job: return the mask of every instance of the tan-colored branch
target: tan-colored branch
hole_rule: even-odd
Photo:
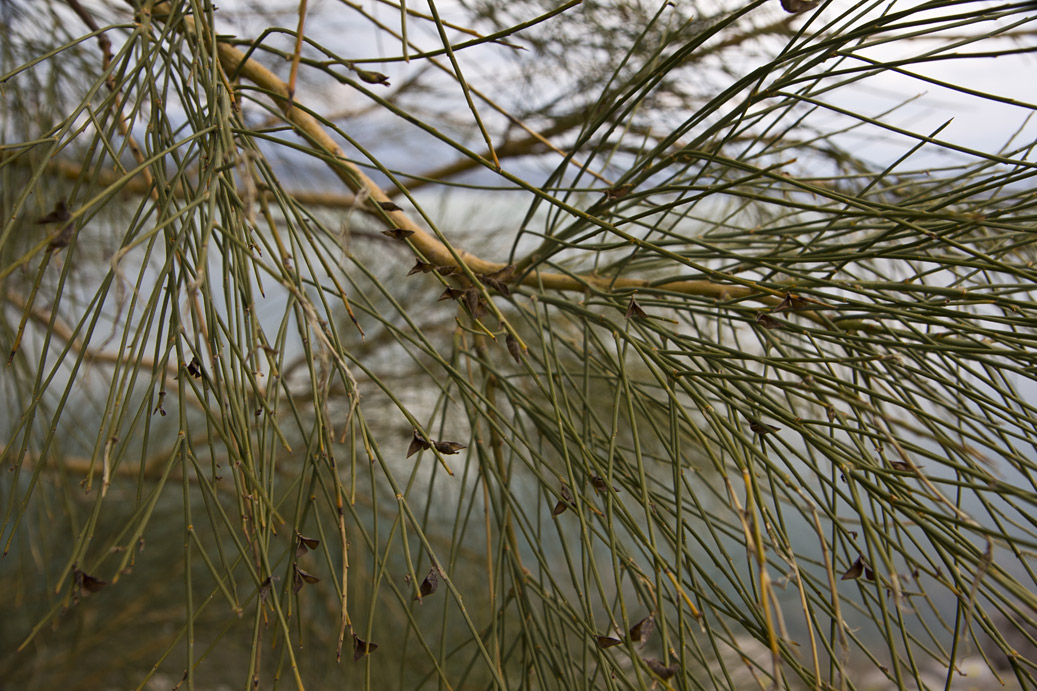
[[[274,95],[280,105],[288,107],[285,116],[300,134],[333,157],[329,164],[337,176],[356,194],[365,194],[375,206],[391,201],[374,181],[347,159],[341,149],[315,118],[299,108],[288,106],[289,91],[287,85],[263,65],[252,59],[246,59],[243,52],[231,45],[221,43],[218,47],[219,56],[225,71],[239,75]],[[574,276],[541,272],[532,272],[524,277],[523,284],[557,290],[582,291],[590,288],[603,291],[643,289],[651,286],[653,282],[643,279],[614,279],[589,275]],[[447,247],[434,236],[420,227],[404,211],[380,211],[394,227],[414,232],[409,239],[427,260],[435,265],[454,266],[458,263]],[[759,292],[755,289],[744,286],[726,285],[702,280],[673,282],[665,285],[665,290],[725,299],[746,298]],[[473,273],[492,273],[505,268],[506,264],[488,261],[463,250],[455,249],[457,255]],[[775,304],[781,298],[771,297]]]
[[[412,232],[408,239],[430,263],[441,266],[455,266],[462,261],[474,274],[490,274],[505,268],[505,264],[484,259],[461,249],[449,247],[417,224],[404,212],[399,210],[387,211],[381,205],[389,206],[389,196],[357,166],[349,161],[342,150],[316,118],[293,104],[288,85],[267,68],[234,46],[220,41],[217,48],[222,67],[227,74],[235,74],[269,93],[284,113],[285,120],[293,126],[298,134],[329,155],[327,160],[332,172],[356,194],[365,198],[373,210],[390,226]],[[756,286],[723,284],[704,280],[675,281],[661,286],[647,279],[616,279],[591,275],[569,275],[532,271],[522,277],[522,284],[564,291],[584,291],[590,289],[601,291],[625,291],[663,287],[667,291],[711,297],[718,299],[742,299],[752,297],[768,304],[776,304],[782,297],[781,292]],[[194,31],[193,17],[182,18],[187,31]],[[168,4],[155,7],[155,16],[162,16],[162,9],[168,10]]]
[[[445,245],[418,225],[403,211],[385,211],[380,206],[390,204],[390,199],[380,187],[358,167],[347,159],[343,151],[315,118],[300,108],[289,105],[289,86],[256,60],[246,58],[244,53],[232,45],[220,42],[217,47],[223,69],[228,73],[236,73],[272,95],[279,106],[285,109],[285,119],[294,126],[297,132],[321,150],[330,154],[329,165],[338,178],[356,194],[362,194],[385,220],[394,227],[413,232],[409,238],[417,249],[432,263],[438,265],[454,265],[458,263]],[[463,250],[455,250],[458,257],[475,273],[490,273],[502,269],[505,265],[484,260]]]

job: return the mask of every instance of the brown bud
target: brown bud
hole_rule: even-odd
[[[366,83],[389,86],[388,76],[378,72],[354,68],[354,70],[360,80]]]
[[[445,455],[451,455],[456,454],[461,450],[467,448],[467,447],[456,442],[448,441],[436,441],[434,444],[436,450]]]
[[[413,438],[409,446],[407,454],[407,458],[422,450],[426,450],[430,448],[431,444],[415,429],[413,431]]]
[[[637,302],[634,297],[631,297],[625,316],[628,320],[632,318],[643,319],[648,317],[647,313],[645,312]]]

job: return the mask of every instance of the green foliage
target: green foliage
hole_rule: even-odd
[[[297,3],[288,14],[230,2],[0,2],[0,235],[3,431],[0,677],[14,688],[449,688],[947,688],[967,679],[1026,688],[1035,683],[1037,296],[1032,101],[1021,78],[978,85],[967,70],[1032,70],[1033,3],[959,2],[547,3]],[[949,120],[981,106],[998,127],[962,128]]]

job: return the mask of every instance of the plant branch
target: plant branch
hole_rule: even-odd
[[[465,250],[449,246],[421,227],[402,210],[384,210],[381,205],[388,205],[390,198],[372,179],[346,157],[343,151],[314,116],[292,100],[289,86],[271,71],[231,44],[219,40],[217,45],[218,55],[225,72],[247,79],[269,94],[282,110],[286,121],[303,137],[328,156],[325,160],[337,177],[356,194],[364,196],[371,209],[389,226],[413,233],[406,238],[430,263],[439,266],[465,266],[474,274],[491,274],[506,268],[506,264],[481,258]],[[662,285],[647,279],[602,277],[589,274],[571,275],[533,271],[522,276],[521,283],[528,286],[563,291],[584,291],[588,288],[605,292],[660,288],[673,292],[725,300],[754,299],[769,305],[778,304],[782,298],[781,292],[764,290],[764,296],[758,286],[734,285],[704,280],[676,280]],[[164,3],[155,7],[154,16],[161,18],[170,8]],[[183,17],[183,23],[188,31],[195,31],[192,17]]]

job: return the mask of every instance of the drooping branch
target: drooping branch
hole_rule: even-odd
[[[285,120],[297,133],[325,155],[324,159],[334,174],[355,194],[364,199],[370,210],[390,228],[400,229],[417,252],[433,265],[465,267],[473,274],[490,274],[506,269],[506,264],[488,260],[456,247],[424,229],[402,210],[396,209],[388,194],[355,164],[348,159],[341,148],[318,120],[292,99],[289,86],[269,69],[230,43],[217,40],[217,54],[224,72],[249,81],[268,94],[282,112]],[[592,274],[563,274],[533,270],[522,275],[521,284],[541,289],[584,292],[588,290],[610,293],[662,289],[666,291],[723,300],[752,299],[771,306],[778,305],[786,295],[782,292],[747,281],[740,284],[701,280],[676,280],[661,284],[650,279],[605,277]],[[154,17],[163,18],[169,14],[168,2],[155,6]],[[195,32],[193,17],[183,17],[184,31]],[[822,321],[814,312],[801,312],[805,316],[815,321]]]

